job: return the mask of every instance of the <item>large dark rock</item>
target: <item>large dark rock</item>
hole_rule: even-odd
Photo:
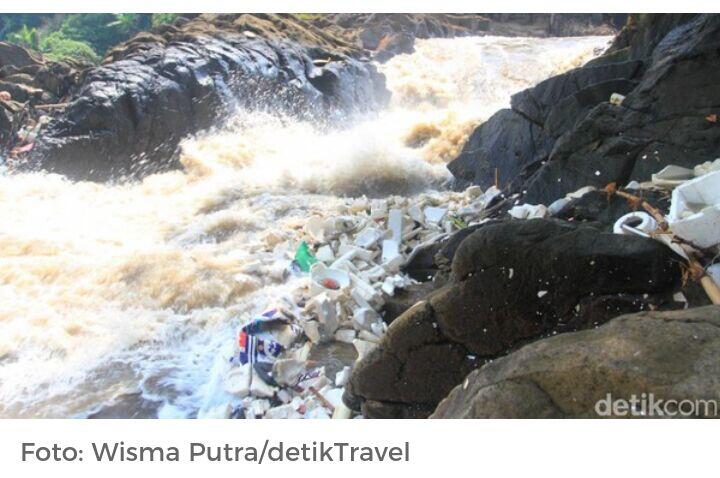
[[[346,403],[361,407],[367,416],[418,416],[430,409],[472,369],[491,359],[503,355],[527,342],[551,334],[593,327],[623,313],[668,303],[668,295],[677,288],[680,275],[680,259],[668,248],[656,241],[639,237],[609,234],[590,227],[550,220],[497,222],[480,228],[461,242],[453,258],[451,282],[395,319],[379,346],[356,365],[346,392]]]
[[[11,66],[17,69],[39,63],[40,59],[35,55],[31,53],[27,50],[17,45],[6,42],[0,42],[0,69],[7,66]]]
[[[632,180],[647,181],[651,175],[669,164],[693,166],[720,156],[720,127],[704,118],[720,108],[720,90],[713,79],[720,75],[720,14],[698,15],[641,15],[632,19],[606,54],[583,67],[547,80],[514,96],[511,103],[515,116],[508,113],[498,114],[476,129],[461,155],[448,166],[457,177],[487,187],[495,178],[488,173],[496,169],[510,173],[502,182],[525,194],[524,202],[546,204],[585,185],[603,187],[612,181],[622,185]],[[611,105],[608,98],[613,92],[628,95],[622,105]],[[544,148],[537,148],[538,137],[543,137]],[[537,134],[518,134],[523,131],[542,131]],[[501,151],[493,156],[487,151]]]
[[[363,60],[361,51],[289,15],[208,15],[162,29],[162,34],[141,34],[109,53],[104,65],[89,72],[70,105],[42,134],[35,150],[34,160],[39,167],[79,179],[104,180],[124,175],[138,176],[165,169],[179,167],[175,153],[181,138],[213,125],[232,110],[276,107],[291,114],[321,117],[330,122],[358,111],[374,110],[384,105],[388,97],[383,78],[371,63]]]
[[[527,167],[533,163],[541,161],[548,156],[552,143],[543,129],[517,112],[509,109],[503,109],[494,114],[489,120],[473,131],[459,156],[447,166],[456,178],[487,186],[497,183],[502,186],[507,186]]]
[[[473,372],[442,401],[432,417],[437,418],[594,418],[609,415],[609,399],[638,400],[636,409],[617,416],[662,418],[672,416],[653,413],[647,405],[652,395],[654,401],[711,401],[709,409],[702,405],[695,409],[701,417],[718,417],[717,401],[720,391],[720,307],[710,306],[673,312],[646,312],[619,317],[596,329],[547,338],[526,346]],[[681,409],[687,413],[690,409],[687,403]],[[640,400],[645,397],[645,407]]]

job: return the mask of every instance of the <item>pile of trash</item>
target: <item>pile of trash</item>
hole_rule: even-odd
[[[414,282],[402,268],[422,250],[459,230],[485,221],[504,210],[516,220],[555,216],[567,205],[597,188],[587,186],[547,205],[520,204],[520,195],[507,197],[494,186],[483,192],[477,185],[462,192],[426,193],[412,198],[394,196],[382,199],[347,199],[336,215],[308,217],[295,231],[269,230],[265,232],[265,250],[252,252],[258,261],[247,266],[248,275],[265,275],[276,281],[292,285],[292,293],[278,296],[263,313],[244,318],[238,331],[232,354],[217,373],[212,395],[230,397],[220,403],[212,401],[198,412],[200,418],[351,418],[354,414],[341,401],[354,361],[364,358],[380,341],[388,328],[380,313],[387,298]],[[623,191],[609,185],[605,192],[627,198],[637,209],[617,220],[613,231],[620,234],[635,234],[660,240],[684,257],[711,300],[720,304],[720,265],[711,253],[720,243],[720,159],[686,171],[671,166],[653,176],[653,182],[629,184]],[[670,212],[665,215],[641,198],[626,191],[673,188]],[[341,345],[353,351],[352,358],[333,368],[313,358],[313,351],[328,345]],[[514,200],[515,204],[508,210],[506,206]]]
[[[295,286],[291,296],[276,297],[277,303],[258,315],[246,318],[239,329],[233,354],[219,372],[215,388],[233,397],[229,402],[205,407],[197,415],[204,418],[351,418],[352,412],[340,401],[353,364],[347,363],[330,377],[326,366],[311,359],[313,349],[327,343],[339,343],[353,348],[358,361],[379,343],[388,328],[380,313],[386,298],[415,282],[401,270],[421,249],[446,238],[455,231],[483,221],[481,213],[502,194],[494,187],[484,192],[476,185],[463,192],[425,193],[412,198],[394,196],[382,199],[347,199],[341,215],[328,217],[312,216],[306,220],[294,240],[287,240],[288,232],[272,230],[266,231],[266,245],[273,251],[264,261],[262,254],[256,269]]]

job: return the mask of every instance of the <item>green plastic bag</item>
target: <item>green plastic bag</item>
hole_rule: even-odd
[[[312,265],[318,262],[317,258],[311,253],[308,244],[303,240],[298,247],[295,256],[295,261],[303,272],[309,272]]]

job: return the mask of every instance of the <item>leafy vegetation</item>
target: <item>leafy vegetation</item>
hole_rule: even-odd
[[[9,41],[42,53],[49,58],[56,60],[71,58],[97,63],[108,49],[128,39],[137,33],[175,20],[180,14],[168,13],[144,14],[129,13],[109,14],[0,14],[0,40]]]
[[[9,41],[29,49],[38,50],[39,48],[39,36],[37,28],[30,28],[26,25],[23,25],[19,31],[10,33],[7,37]]]
[[[60,32],[54,32],[40,40],[40,50],[47,58],[57,61],[70,58],[84,61],[95,64],[100,62],[100,57],[90,45],[84,42],[67,38]]]
[[[151,23],[153,27],[157,27],[164,24],[168,24],[173,22],[181,15],[176,13],[153,13],[151,19]]]

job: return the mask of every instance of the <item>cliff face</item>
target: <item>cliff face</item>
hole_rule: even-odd
[[[670,164],[691,166],[720,157],[720,127],[706,118],[720,108],[720,90],[713,79],[720,73],[720,16],[715,14],[691,15],[634,15],[606,53],[582,67],[552,78],[513,96],[510,109],[500,111],[474,131],[460,156],[448,165],[455,178],[484,186],[493,184],[497,174],[501,186],[525,193],[525,202],[547,204],[584,185],[603,187],[612,181],[622,185],[632,180],[649,180],[651,174]],[[610,104],[609,99],[614,92],[627,96],[621,104]]]

